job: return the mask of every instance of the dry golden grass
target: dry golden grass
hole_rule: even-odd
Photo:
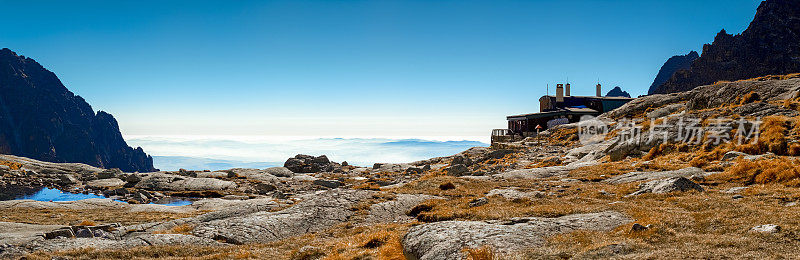
[[[789,118],[784,116],[771,116],[764,118],[763,123],[760,127],[760,134],[758,140],[755,144],[745,144],[738,146],[736,150],[750,154],[762,154],[767,152],[771,152],[779,155],[783,155],[787,153],[787,134],[791,123]]]
[[[734,182],[745,184],[745,185],[779,183],[791,186],[800,186],[800,162],[796,159],[791,159],[782,157],[773,159],[764,159],[752,161],[743,159],[738,159],[734,165],[728,168],[722,173],[710,176],[715,180]]]
[[[625,258],[735,258],[745,256],[752,258],[792,258],[800,247],[800,241],[793,239],[800,228],[800,213],[794,208],[782,206],[787,201],[797,201],[800,197],[798,189],[771,185],[751,188],[744,193],[746,199],[732,200],[729,194],[714,192],[699,193],[693,192],[668,195],[645,195],[621,199],[622,203],[612,204],[610,208],[627,214],[643,225],[652,224],[651,228],[644,231],[632,231],[628,224],[609,232],[599,232],[579,231],[555,236],[549,239],[547,246],[531,249],[527,258],[607,258],[612,256],[606,248],[610,246],[619,246],[629,253]],[[782,233],[777,235],[764,235],[747,232],[754,226],[769,223],[777,224],[784,228]]]
[[[759,77],[748,79],[743,80],[739,80],[736,82],[749,81],[759,81],[780,80],[785,80],[789,79],[800,78],[800,73],[792,73],[794,74],[776,75],[770,75]]]
[[[52,209],[17,208],[7,211],[0,215],[0,221],[36,224],[61,225],[72,225],[88,223],[119,223],[125,225],[138,224],[159,221],[165,221],[182,218],[195,216],[206,212],[184,213],[146,212],[138,212],[134,214],[126,210],[120,209],[96,209],[84,210]]]
[[[4,165],[9,167],[12,170],[18,170],[22,168],[23,166],[22,164],[14,162],[2,160],[0,160],[0,165]]]
[[[549,157],[537,163],[533,163],[524,168],[526,168],[530,169],[531,168],[536,168],[549,167],[562,165],[562,160],[558,157]]]
[[[97,224],[96,222],[89,220],[84,220],[77,225],[82,226],[96,226]]]
[[[195,226],[194,225],[186,224],[182,224],[184,225],[179,225],[166,230],[154,232],[154,233],[159,234],[190,234],[192,230],[194,230]]]
[[[751,103],[762,100],[761,99],[760,97],[756,92],[752,91],[751,92],[743,96],[742,97],[739,103],[740,105],[744,105],[750,103]]]
[[[491,248],[487,246],[482,246],[484,247],[474,248],[466,248],[463,250],[466,255],[468,260],[491,260],[498,259],[493,252],[492,248]]]
[[[235,245],[214,247],[185,245],[181,246],[158,246],[140,247],[118,250],[78,249],[49,253],[39,252],[26,256],[29,260],[50,259],[54,257],[66,257],[70,259],[207,259],[353,259],[405,259],[400,242],[401,236],[408,230],[408,225],[390,224],[384,224],[369,226],[353,226],[349,224],[343,224],[322,232],[305,234],[270,243],[262,244]],[[303,249],[308,246],[312,249]]]
[[[538,136],[537,139],[541,140],[555,146],[569,146],[574,145],[578,142],[579,138],[578,133],[578,128],[561,128],[559,129],[551,130],[552,134],[548,136],[543,138]]]
[[[671,153],[678,152],[687,152],[689,149],[689,145],[682,143],[663,143],[659,145],[652,148],[646,155],[642,157],[642,160],[652,160],[660,156]]]

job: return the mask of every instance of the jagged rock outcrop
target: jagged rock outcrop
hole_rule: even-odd
[[[732,81],[768,75],[780,75],[800,72],[800,1],[792,0],[767,0],[760,4],[754,19],[746,30],[739,35],[732,35],[723,30],[716,36],[713,43],[704,45],[702,55],[686,70],[679,70],[667,81],[652,92],[653,94],[672,93],[690,90],[696,87],[721,81]]]
[[[626,97],[630,98],[631,96],[628,92],[624,91],[618,86],[615,87],[606,94],[606,97]]]
[[[152,160],[142,149],[129,147],[121,135],[118,124],[112,115],[102,111],[95,113],[91,106],[82,98],[71,93],[54,74],[32,59],[20,56],[8,49],[0,49],[0,153],[16,155],[44,161],[82,163],[104,168],[118,168],[128,172],[146,172],[155,171]]]
[[[651,85],[648,91],[648,94],[653,94],[657,88],[669,80],[677,71],[689,69],[694,61],[699,58],[699,54],[695,51],[691,51],[689,54],[683,55],[674,56],[667,60],[661,68],[658,73],[654,81]]]
[[[326,155],[322,155],[317,157],[308,155],[299,154],[294,157],[289,159],[285,162],[284,167],[295,173],[305,173],[328,172],[333,171],[336,165],[335,163],[330,162]]]

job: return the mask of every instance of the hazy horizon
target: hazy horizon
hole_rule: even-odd
[[[488,137],[451,137],[452,140],[442,139],[437,140],[415,138],[387,137],[310,138],[299,136],[194,136],[190,135],[170,136],[126,135],[125,138],[130,146],[140,146],[154,157],[154,166],[162,170],[177,170],[181,168],[193,170],[217,170],[235,168],[263,168],[282,165],[285,160],[298,154],[325,155],[330,159],[337,162],[347,161],[350,165],[371,166],[375,163],[406,163],[436,157],[453,155],[475,146],[488,146]]]

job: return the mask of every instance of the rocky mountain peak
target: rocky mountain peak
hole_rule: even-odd
[[[671,93],[690,90],[698,86],[710,84],[720,81],[732,81],[753,78],[768,75],[780,75],[800,72],[800,1],[792,0],[768,0],[761,3],[753,20],[745,31],[738,35],[732,35],[723,29],[716,36],[713,43],[704,45],[702,55],[687,68],[675,71],[667,81],[651,89],[650,94]]]
[[[624,91],[618,86],[616,86],[616,87],[610,90],[606,95],[606,97],[626,97],[630,98],[631,97],[629,93],[625,91]]]
[[[54,73],[46,69],[34,60],[17,54],[9,49],[5,48],[0,50],[0,152],[51,162],[77,162],[105,168],[118,168],[125,171],[134,172],[154,171],[152,158],[139,149],[130,148],[122,137],[117,121],[112,115],[102,111],[95,113],[91,106],[81,97],[74,94],[66,88]]]

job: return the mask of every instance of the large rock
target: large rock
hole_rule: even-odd
[[[182,191],[224,190],[234,189],[238,186],[234,182],[210,178],[195,178],[163,173],[154,173],[144,177],[134,186],[137,188],[151,190]]]
[[[447,221],[425,224],[412,227],[402,240],[404,252],[409,259],[431,260],[440,259],[463,259],[465,256],[462,250],[466,248],[476,248],[488,246],[501,257],[508,257],[524,249],[544,245],[547,237],[558,234],[579,230],[609,231],[632,220],[620,213],[614,212],[602,212],[598,213],[572,215],[556,218],[532,218],[516,219],[510,223],[491,223],[479,221]]]
[[[0,152],[51,162],[67,162],[82,163],[105,168],[118,168],[129,172],[142,171],[155,171],[152,159],[140,148],[130,148],[121,135],[118,124],[112,115],[102,111],[95,112],[83,98],[70,92],[54,74],[43,67],[33,59],[20,56],[8,49],[0,49],[0,94],[0,132]]]
[[[276,175],[270,174],[271,170],[265,169],[265,170],[245,168],[236,168],[228,170],[237,176],[245,178],[252,180],[258,180],[264,182],[270,182],[279,181]],[[279,167],[282,168],[284,167]]]
[[[704,191],[704,189],[698,184],[686,178],[682,177],[674,177],[668,179],[660,180],[656,180],[645,183],[641,185],[639,190],[629,195],[629,196],[633,196],[647,193],[664,194],[674,192],[681,192],[693,190]]]
[[[582,162],[578,163],[574,163],[563,166],[556,166],[526,169],[513,170],[497,174],[492,176],[493,178],[508,179],[535,179],[555,177],[566,177],[570,171],[583,167],[595,165],[598,163],[596,162]]]
[[[41,238],[44,233],[50,232],[65,227],[58,225],[41,225],[17,223],[5,222],[0,222],[0,244],[6,244],[17,245],[22,244]]]
[[[441,197],[427,195],[399,194],[394,200],[374,204],[370,206],[370,215],[368,218],[368,222],[374,223],[379,222],[404,222],[411,221],[413,218],[407,215],[408,211],[417,205],[427,200],[434,199],[441,199]]]
[[[125,230],[153,232],[168,230],[174,227],[184,225],[190,225],[194,226],[216,220],[245,216],[253,213],[270,211],[279,205],[271,199],[228,200],[213,198],[215,199],[205,199],[194,202],[191,207],[197,210],[206,211],[213,211],[194,217],[178,219],[160,223],[135,225],[122,228]]]
[[[306,173],[325,172],[329,172],[334,170],[335,164],[329,161],[326,155],[322,155],[317,157],[308,155],[299,154],[294,157],[289,159],[285,162],[284,167],[295,173]]]
[[[111,178],[109,179],[101,179],[88,182],[86,185],[87,188],[96,189],[105,189],[115,187],[121,187],[125,185],[126,183],[125,181],[115,178]]]
[[[278,240],[310,232],[317,232],[346,221],[355,214],[351,209],[356,203],[372,197],[373,192],[361,190],[333,190],[322,193],[310,195],[306,199],[287,209],[276,212],[258,212],[246,215],[210,221],[199,225],[191,232],[195,235],[236,244],[253,243],[264,243]]]

